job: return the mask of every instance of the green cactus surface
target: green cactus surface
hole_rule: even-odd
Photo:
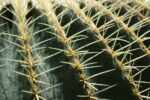
[[[150,100],[150,1],[146,0],[0,0],[0,100]]]

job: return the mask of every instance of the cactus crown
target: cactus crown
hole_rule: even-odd
[[[149,77],[150,69],[150,6],[147,1],[137,0],[4,0],[0,0],[0,100],[76,100],[102,100],[106,99],[113,100],[150,100],[150,79]]]

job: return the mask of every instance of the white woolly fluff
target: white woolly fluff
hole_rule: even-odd
[[[40,9],[41,8],[38,2],[40,1],[41,2],[45,1],[44,2],[50,1],[54,1],[58,4],[65,6],[67,6],[65,2],[67,1],[65,0],[28,0],[26,1],[31,1],[33,5],[36,9]],[[0,0],[0,10],[6,5],[9,3],[11,2],[9,1],[15,1],[13,0]],[[150,0],[140,0],[138,1],[143,1],[145,4],[150,5]],[[25,1],[27,0],[23,0]]]
[[[42,9],[41,5],[42,6],[45,6],[43,7],[48,6],[50,7],[49,2],[54,0],[30,0],[35,8],[38,9]]]
[[[31,1],[33,5],[36,9],[41,9],[41,8],[40,4],[44,4],[48,5],[50,1],[54,1],[58,4],[65,6],[68,6],[66,4],[66,0],[31,0]]]
[[[31,0],[32,3],[35,8],[38,9],[40,8],[37,0]]]
[[[11,2],[9,1],[11,0],[0,0],[0,10],[6,5]]]
[[[150,0],[144,0],[145,4],[146,3],[150,3]],[[150,5],[150,4],[149,4],[149,5]]]

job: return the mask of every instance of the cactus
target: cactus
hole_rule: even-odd
[[[148,1],[138,0],[4,0],[0,0],[0,100],[150,100],[150,80],[149,76],[150,70],[150,7]]]

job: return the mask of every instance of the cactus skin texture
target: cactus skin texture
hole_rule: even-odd
[[[0,100],[150,100],[150,22],[150,5],[148,0],[73,0],[0,0]]]

